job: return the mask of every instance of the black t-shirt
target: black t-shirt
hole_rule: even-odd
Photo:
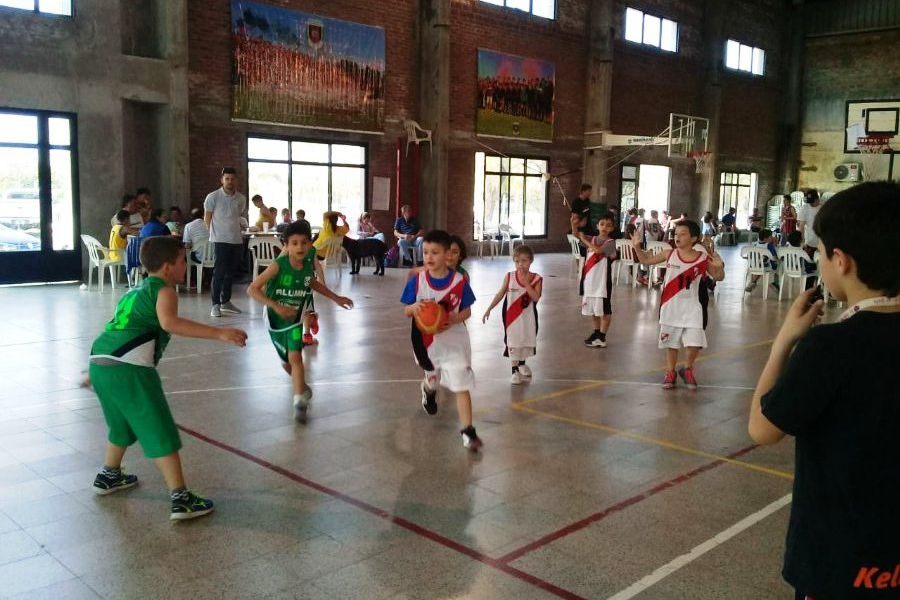
[[[861,598],[877,600],[900,597],[900,400],[898,346],[900,339],[900,313],[860,312],[842,323],[814,327],[797,345],[775,387],[761,399],[762,412],[777,428],[796,437],[796,470],[783,573],[786,580],[798,590],[819,600]]]

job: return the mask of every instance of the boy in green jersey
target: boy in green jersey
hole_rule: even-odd
[[[303,335],[303,310],[311,305],[313,290],[325,296],[344,308],[352,308],[353,302],[348,298],[337,295],[315,278],[315,266],[316,250],[312,246],[310,228],[303,222],[298,221],[288,225],[283,234],[285,246],[281,255],[251,283],[247,293],[254,299],[267,307],[265,311],[270,336],[286,372],[291,375],[293,387],[293,403],[296,421],[305,422],[312,394],[306,383],[301,351],[306,344]]]
[[[139,440],[146,456],[155,460],[170,491],[172,520],[190,519],[208,514],[213,510],[213,503],[192,493],[186,488],[179,455],[181,441],[164,394],[156,367],[172,334],[216,340],[240,346],[245,345],[247,335],[243,330],[208,326],[178,316],[178,301],[174,286],[184,280],[186,268],[185,253],[179,239],[161,236],[146,239],[141,246],[140,261],[150,274],[140,287],[129,291],[119,300],[114,317],[92,344],[89,367],[90,381],[98,396],[109,431],[104,466],[95,479],[93,491],[102,496],[137,485],[137,476],[122,472],[121,463],[128,446]]]

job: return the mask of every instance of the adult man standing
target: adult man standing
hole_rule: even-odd
[[[222,313],[237,314],[243,312],[230,302],[232,291],[232,281],[241,259],[243,248],[240,220],[246,212],[247,198],[236,189],[237,179],[236,170],[232,167],[224,167],[222,171],[220,188],[210,193],[204,201],[204,220],[210,231],[210,240],[214,245],[216,256],[212,284],[212,306],[210,317],[220,317]]]
[[[408,255],[412,260],[414,265],[422,262],[422,247],[424,236],[424,230],[420,225],[416,218],[412,216],[411,206],[404,204],[401,208],[401,216],[396,219],[394,227],[394,234],[398,241],[400,260],[399,266],[403,267],[403,261]]]
[[[802,246],[804,250],[812,260],[819,243],[819,238],[813,228],[813,224],[821,206],[819,195],[817,190],[811,188],[804,191],[805,204],[798,209],[797,214],[797,228],[800,232],[802,237]],[[806,278],[806,289],[812,288],[815,284],[815,278]]]
[[[590,202],[592,190],[592,185],[586,183],[581,185],[580,191],[577,197],[572,201],[571,206],[570,223],[572,230],[572,234],[582,242],[579,245],[579,250],[582,256],[586,256],[586,248],[585,243],[598,234],[597,230],[591,222],[590,215]]]

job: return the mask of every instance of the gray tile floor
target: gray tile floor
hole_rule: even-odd
[[[535,268],[546,276],[538,354],[531,362],[535,381],[519,387],[509,385],[498,312],[486,326],[479,319],[512,261],[475,259],[468,265],[478,300],[470,326],[478,386],[474,396],[477,427],[487,446],[476,456],[461,447],[453,398],[442,397],[437,417],[421,411],[416,370],[398,300],[406,272],[389,270],[385,278],[329,274],[330,283],[357,301],[351,312],[321,302],[320,345],[305,355],[315,395],[311,420],[305,427],[292,422],[288,383],[265,332],[259,307],[238,294],[246,314],[219,321],[246,328],[251,337],[245,350],[184,338],[173,340],[159,368],[177,421],[183,428],[183,459],[190,485],[218,501],[215,514],[198,522],[170,524],[165,486],[153,465],[134,447],[126,457],[126,467],[141,478],[140,487],[101,499],[89,489],[103,455],[105,428],[96,398],[78,387],[90,343],[111,313],[122,290],[100,294],[69,285],[1,289],[0,387],[0,597],[34,598],[594,598],[637,599],[792,598],[779,574],[788,507],[753,515],[790,493],[793,444],[754,449],[745,431],[750,394],[788,302],[742,296],[743,263],[734,250],[725,253],[729,275],[711,309],[710,347],[696,367],[700,390],[661,391],[663,356],[656,348],[658,290],[616,286],[609,348],[589,350],[580,343],[589,332],[565,255],[539,255]],[[181,291],[181,314],[208,322],[208,297]],[[682,557],[698,546],[708,551],[689,561]],[[667,577],[657,575],[666,564],[675,568]]]

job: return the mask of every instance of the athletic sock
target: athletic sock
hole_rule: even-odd
[[[117,468],[111,467],[104,465],[99,474],[108,478],[119,478],[122,474],[121,467]]]
[[[180,487],[170,492],[170,498],[172,501],[181,500],[187,500],[189,496],[189,492],[188,492],[186,487]]]

